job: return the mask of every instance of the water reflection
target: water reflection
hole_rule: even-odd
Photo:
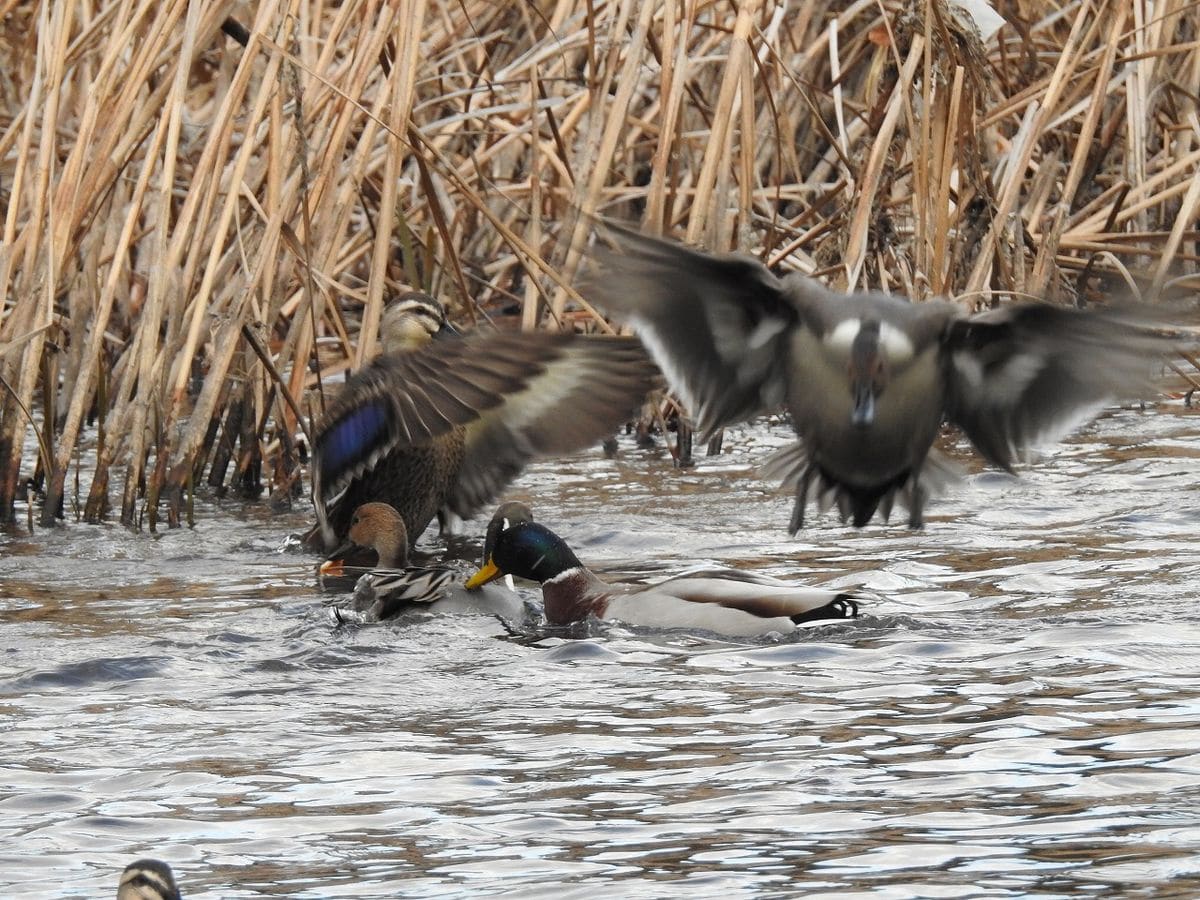
[[[620,577],[671,573],[693,563],[729,563],[828,586],[863,584],[888,598],[858,623],[807,631],[785,641],[723,641],[710,635],[637,632],[620,626],[511,632],[495,619],[420,618],[378,627],[332,628],[312,583],[312,559],[278,552],[283,533],[303,526],[304,513],[272,518],[255,506],[203,510],[198,528],[149,538],[89,525],[0,538],[5,559],[0,604],[8,638],[0,670],[0,714],[7,730],[0,797],[0,892],[5,896],[108,896],[127,861],[152,854],[172,863],[187,897],[414,897],[500,893],[553,897],[778,896],[976,897],[1156,891],[1166,880],[1177,897],[1200,891],[1200,755],[1193,733],[1200,708],[1200,632],[1195,602],[1198,449],[1187,414],[1128,412],[1101,421],[1019,480],[982,471],[936,506],[924,533],[875,526],[859,533],[822,518],[796,541],[783,534],[791,502],[755,477],[754,464],[788,434],[761,426],[729,435],[721,462],[673,473],[628,443],[615,463],[585,453],[562,466],[537,465],[516,491],[597,570]],[[464,559],[479,554],[475,539],[455,548]]]

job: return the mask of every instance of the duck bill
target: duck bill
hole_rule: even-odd
[[[468,579],[465,583],[465,587],[469,590],[475,589],[480,587],[505,575],[490,559],[482,568]]]
[[[336,577],[342,577],[345,575],[344,564],[344,560],[340,559],[328,559],[322,563],[318,571],[319,576]]]
[[[851,423],[856,427],[864,428],[873,424],[876,416],[876,401],[875,392],[872,385],[865,380],[854,386],[853,396],[854,402],[851,417]]]
[[[345,575],[345,560],[351,552],[359,547],[353,540],[346,540],[327,556],[325,560],[318,569],[319,576],[340,577]]]

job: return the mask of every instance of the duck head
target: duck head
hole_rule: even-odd
[[[878,318],[850,318],[842,321],[827,335],[826,344],[838,352],[844,354],[848,384],[852,401],[850,424],[857,428],[869,428],[876,422],[879,399],[889,384],[893,368],[907,364],[914,356],[913,342],[903,329]]]
[[[346,542],[333,551],[319,569],[321,575],[341,576],[343,559],[357,548],[374,549],[378,555],[378,566],[385,568],[405,568],[408,563],[408,538],[403,519],[393,507],[385,503],[371,502],[358,506],[352,516]]]
[[[866,321],[861,324],[851,343],[847,369],[853,401],[851,424],[857,427],[868,427],[875,422],[877,397],[882,393],[886,380],[885,359],[880,347],[880,323],[876,321]]]
[[[487,527],[481,565],[485,566],[491,557],[500,534],[521,523],[534,521],[533,514],[529,506],[518,501],[508,501],[498,507]]]
[[[492,551],[484,566],[466,582],[467,589],[474,589],[505,575],[511,575],[543,583],[566,571],[583,566],[564,541],[546,527],[534,522],[521,522],[499,533]]]
[[[180,900],[180,895],[170,867],[166,863],[153,859],[141,859],[132,863],[125,868],[120,878],[116,900]]]
[[[436,298],[421,292],[409,291],[390,301],[384,309],[380,326],[381,342],[386,352],[413,350],[425,345],[433,338],[453,331],[446,318],[444,307]]]

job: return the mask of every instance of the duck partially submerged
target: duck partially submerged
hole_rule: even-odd
[[[169,865],[159,860],[146,858],[138,860],[125,867],[120,878],[117,894],[117,900],[182,900]]]
[[[752,257],[712,255],[610,225],[621,253],[602,253],[604,268],[591,293],[596,304],[630,320],[705,433],[786,406],[800,443],[778,455],[768,467],[797,493],[790,531],[801,529],[810,492],[829,501],[858,528],[867,524],[878,509],[886,520],[897,497],[909,508],[909,527],[921,527],[926,496],[954,470],[931,447],[944,421],[959,427],[986,460],[1009,472],[1036,445],[1057,439],[1093,416],[1104,404],[1150,392],[1153,366],[1168,344],[1143,318],[1124,308],[1078,310],[1025,301],[974,315],[948,300],[916,303],[880,293],[839,295],[797,272],[779,278]]]
[[[466,591],[459,572],[444,566],[413,566],[409,564],[409,543],[403,519],[394,508],[380,501],[360,505],[352,515],[347,543],[334,552],[319,570],[322,576],[342,576],[345,570],[340,560],[356,546],[372,549],[377,553],[379,564],[358,577],[352,597],[334,601],[331,608],[339,621],[377,622],[416,612],[467,615],[494,615],[510,620],[520,619],[524,614],[524,601],[516,592],[504,586],[492,585],[483,590]],[[509,503],[501,506],[489,524],[488,541],[512,524],[533,519],[524,504]],[[485,543],[485,555],[491,551]]]
[[[327,553],[345,539],[354,510],[369,501],[385,501],[404,519],[408,539],[413,543],[436,515],[444,525],[472,515],[491,502],[533,457],[568,453],[601,441],[633,414],[659,379],[656,367],[636,338],[577,335],[563,332],[506,333],[477,331],[465,336],[449,336],[442,304],[428,295],[411,292],[388,304],[381,327],[385,353],[351,376],[323,418],[313,442],[312,481],[318,522],[305,541]]]
[[[765,576],[729,569],[704,570],[683,574],[652,585],[612,585],[585,567],[560,537],[540,523],[522,521],[500,532],[484,566],[467,581],[466,587],[473,590],[507,574],[541,582],[546,619],[552,624],[565,625],[592,617],[652,628],[697,629],[733,636],[749,636],[791,632],[811,621],[850,619],[858,615],[860,602],[873,596],[864,592],[839,592],[804,587]]]

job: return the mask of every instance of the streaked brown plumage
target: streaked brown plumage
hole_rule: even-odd
[[[170,866],[161,861],[153,859],[140,859],[128,865],[124,870],[120,878],[117,894],[117,900],[180,900],[181,896],[178,889]]]
[[[345,539],[353,511],[365,502],[381,501],[395,508],[403,520],[411,543],[436,515],[444,522],[471,516],[495,497],[532,458],[572,452],[599,441],[629,416],[658,381],[657,370],[637,339],[544,332],[528,333],[475,332],[465,336],[430,340],[444,329],[445,319],[440,303],[427,295],[411,293],[392,301],[381,327],[387,352],[353,375],[326,414],[314,440],[313,491],[319,526],[309,533],[310,542],[328,551]]]
[[[521,618],[525,602],[513,590],[498,586],[488,586],[482,590],[466,592],[460,572],[445,566],[411,566],[409,560],[409,541],[402,518],[392,507],[384,503],[372,502],[358,507],[352,515],[347,543],[334,552],[320,570],[321,575],[341,579],[346,571],[341,559],[355,546],[373,548],[379,559],[378,567],[369,569],[358,578],[351,597],[334,599],[331,604],[339,621],[372,622],[383,621],[414,612],[445,614],[498,615],[510,620]],[[488,527],[484,550],[485,557],[490,555],[496,536],[504,529],[520,521],[532,521],[532,514],[525,505],[511,502],[502,505],[495,513]]]

